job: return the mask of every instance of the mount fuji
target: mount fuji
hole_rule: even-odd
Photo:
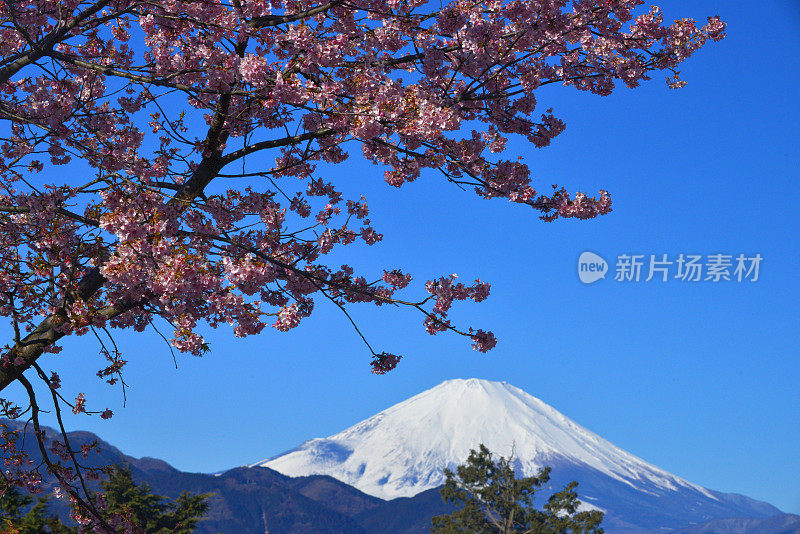
[[[507,383],[475,379],[454,379],[436,386],[327,438],[312,439],[285,453],[256,463],[249,467],[267,467],[288,476],[327,475],[380,499],[411,498],[444,484],[443,468],[453,469],[465,461],[470,451],[482,443],[498,456],[512,457],[517,476],[531,476],[544,466],[552,467],[550,487],[545,491],[546,496],[573,480],[579,481],[578,491],[585,507],[605,511],[605,532],[664,532],[716,519],[740,517],[762,518],[780,514],[780,510],[768,504],[739,495],[712,491],[671,474],[621,449],[569,419],[542,401]]]

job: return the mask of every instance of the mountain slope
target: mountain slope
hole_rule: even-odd
[[[610,532],[674,529],[690,524],[731,517],[765,517],[781,513],[770,505],[738,496],[710,491],[656,467],[614,445],[572,421],[540,400],[509,384],[476,379],[448,381],[387,409],[328,438],[309,440],[293,450],[253,465],[267,467],[290,476],[329,475],[366,493],[385,499],[414,496],[444,483],[443,469],[463,463],[470,451],[482,443],[495,453],[507,456],[513,453],[515,468],[519,475],[533,475],[543,466],[553,467],[550,494],[572,480],[578,480],[581,498],[588,506],[606,511],[605,528]]]
[[[92,466],[102,466],[114,463],[129,466],[136,483],[149,483],[154,493],[174,499],[183,491],[195,493],[210,493],[208,513],[195,530],[195,534],[262,534],[267,531],[271,534],[365,534],[372,531],[365,530],[352,516],[384,503],[330,477],[318,476],[293,479],[268,469],[236,468],[219,475],[181,472],[162,460],[147,457],[139,459],[127,455],[90,432],[68,432],[69,439],[74,448],[96,440],[100,450],[99,454],[90,454],[82,463]],[[40,457],[30,425],[25,434],[24,449],[36,463]],[[54,513],[71,523],[68,517],[69,508],[62,499],[50,499],[48,504]],[[51,446],[51,439],[61,435],[49,427],[43,427],[47,435],[46,446]],[[55,485],[51,477],[46,477],[43,484],[44,494],[51,493]],[[12,430],[22,429],[22,424],[17,421],[0,420]],[[92,482],[89,489],[96,490],[98,485]]]
[[[720,519],[676,531],[669,534],[800,534],[800,515],[790,514],[783,514],[764,519]]]

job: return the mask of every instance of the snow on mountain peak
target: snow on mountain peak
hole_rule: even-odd
[[[656,486],[669,490],[677,490],[679,486],[695,489],[710,497],[706,490],[668,473],[626,452],[572,421],[544,402],[507,383],[472,378],[449,380],[391,407],[328,438],[309,440],[293,450],[253,465],[269,467],[288,476],[329,475],[366,493],[385,499],[411,496],[444,484],[444,467],[452,469],[465,461],[472,449],[484,444],[495,454],[513,458],[519,476],[532,476],[542,467],[559,463],[588,466],[635,488]]]

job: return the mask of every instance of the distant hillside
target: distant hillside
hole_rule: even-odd
[[[359,514],[384,502],[328,477],[322,476],[290,478],[269,469],[238,468],[217,476],[213,475],[180,472],[161,460],[150,458],[138,459],[127,455],[89,432],[69,432],[68,436],[74,448],[97,439],[101,450],[100,454],[90,456],[86,461],[87,465],[98,466],[119,463],[129,465],[136,483],[148,482],[155,493],[175,499],[183,490],[198,493],[213,493],[209,500],[210,508],[207,518],[201,522],[195,532],[202,534],[294,533],[345,534],[369,534],[358,522],[349,516]],[[34,458],[39,458],[32,431],[29,427],[25,440],[25,450]],[[52,509],[67,521],[69,508],[61,501],[52,498]],[[57,431],[44,427],[48,438],[58,436]],[[54,485],[52,480],[45,480],[44,487],[48,493]],[[22,428],[18,422],[3,421],[12,428]]]

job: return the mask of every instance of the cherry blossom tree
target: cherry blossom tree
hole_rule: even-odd
[[[61,395],[59,374],[39,365],[66,335],[94,335],[105,363],[96,375],[110,384],[121,384],[125,360],[113,343],[113,329],[142,331],[166,326],[168,341],[178,351],[200,356],[208,347],[197,328],[228,323],[237,337],[258,334],[268,327],[284,332],[297,326],[322,299],[346,311],[354,303],[403,306],[418,314],[430,335],[448,331],[468,337],[475,349],[486,352],[497,343],[491,332],[452,325],[447,315],[454,301],[486,299],[490,285],[479,280],[467,285],[449,276],[429,279],[421,296],[406,295],[412,277],[399,267],[387,266],[379,279],[369,279],[349,266],[326,266],[325,255],[353,243],[377,244],[383,237],[371,224],[366,198],[344,199],[331,168],[358,150],[392,188],[426,175],[451,182],[455,188],[530,206],[547,222],[562,218],[589,219],[612,210],[608,192],[570,194],[562,188],[535,189],[527,165],[505,149],[509,136],[521,136],[536,147],[547,147],[566,125],[537,102],[536,89],[553,83],[606,96],[619,86],[636,87],[656,71],[665,72],[670,88],[682,87],[677,67],[705,43],[724,38],[725,23],[713,16],[702,27],[689,18],[666,24],[658,7],[633,13],[642,0],[478,0],[321,0],[2,0],[0,8],[0,311],[14,330],[0,358],[0,390],[17,381],[28,391],[28,410],[3,399],[3,415],[14,418],[29,410],[38,433],[38,406],[29,377],[46,382],[60,422],[60,407],[90,413],[82,393],[73,401]],[[99,505],[87,500],[79,463],[65,436],[59,462],[41,447],[48,469],[100,528],[110,528]],[[41,477],[10,451],[15,438],[6,431],[6,450],[18,464],[5,475],[35,490]],[[375,374],[392,370],[401,357],[368,345]]]

